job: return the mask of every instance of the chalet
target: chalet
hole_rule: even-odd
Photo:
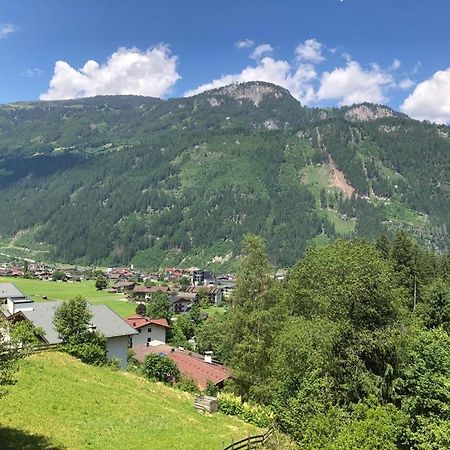
[[[138,334],[133,335],[131,338],[131,346],[134,347],[140,345],[148,345],[152,342],[166,343],[166,334],[170,327],[166,319],[165,318],[153,319],[139,315],[135,315],[127,318],[126,320],[129,325],[136,330]]]
[[[167,357],[173,360],[177,365],[182,375],[195,381],[199,389],[204,390],[206,387],[209,380],[219,388],[223,387],[224,381],[231,377],[231,372],[229,368],[217,362],[212,360],[212,352],[205,352],[204,356],[197,353],[179,348],[175,348],[165,344],[160,344],[154,343],[154,345],[139,345],[133,348],[134,358],[142,363],[146,356],[152,353]]]
[[[44,343],[51,344],[58,344],[62,342],[53,324],[53,320],[56,309],[61,306],[63,302],[59,301],[51,301],[36,303],[25,297],[12,283],[0,283],[0,296],[7,296],[6,302],[1,311],[8,321],[15,323],[25,320],[30,322],[33,326],[42,328],[44,332],[42,339]],[[90,329],[95,330],[104,335],[106,340],[107,355],[108,359],[118,359],[122,368],[127,368],[128,346],[130,337],[138,333],[135,329],[131,327],[121,318],[108,307],[105,305],[92,305],[88,304],[89,309],[92,314]]]
[[[170,288],[166,286],[150,286],[150,287],[139,285],[135,285],[135,286],[131,292],[133,296],[136,300],[149,300],[154,293],[159,292],[169,294],[172,292]]]
[[[223,298],[223,292],[221,287],[215,286],[191,286],[186,289],[186,292],[199,294],[203,291],[208,296],[210,303],[217,305],[221,305]]]
[[[129,292],[133,291],[133,290],[136,285],[136,283],[131,281],[120,281],[118,282],[111,287],[114,292],[121,293]]]
[[[223,298],[227,299],[230,298],[234,288],[234,283],[232,282],[222,282],[217,286],[222,290],[223,294]]]
[[[198,300],[198,294],[191,292],[179,292],[175,294],[170,298],[171,308],[174,313],[182,313],[186,312],[191,308],[192,304]]]

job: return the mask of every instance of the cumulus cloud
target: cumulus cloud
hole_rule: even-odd
[[[403,112],[414,118],[421,120],[429,120],[438,123],[450,123],[450,68],[434,73],[432,77],[418,84],[410,95],[405,99],[400,108]]]
[[[248,48],[253,46],[254,45],[254,41],[248,38],[243,40],[242,40],[235,43],[235,46],[238,48]]]
[[[386,90],[395,86],[394,78],[388,71],[384,71],[375,64],[369,69],[364,69],[357,61],[349,61],[345,67],[340,68],[336,68],[330,72],[325,72],[322,74],[320,86],[317,92],[317,100],[335,100],[339,101],[340,105],[350,105],[354,103],[368,102],[381,103],[387,101]]]
[[[295,52],[296,56],[299,61],[303,61],[315,64],[319,63],[325,60],[324,56],[322,55],[322,51],[323,45],[315,39],[307,39],[304,43],[300,44],[296,47]]]
[[[273,52],[273,47],[269,44],[262,44],[257,46],[251,54],[250,57],[253,59],[258,60],[262,58],[263,56],[267,56]]]
[[[177,56],[172,56],[168,46],[162,44],[144,51],[134,48],[120,48],[110,56],[104,65],[92,60],[87,61],[81,69],[74,68],[65,61],[57,61],[48,91],[40,96],[40,100],[50,100],[67,99],[99,95],[130,94],[160,97],[168,93],[172,87],[180,77],[176,70]]]
[[[15,25],[10,23],[1,23],[0,26],[0,39],[8,37],[11,34],[17,31],[18,29],[19,28]]]

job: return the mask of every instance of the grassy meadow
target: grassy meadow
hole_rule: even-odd
[[[98,291],[95,287],[95,281],[91,280],[76,282],[58,282],[10,277],[0,277],[0,283],[5,282],[12,282],[26,295],[37,302],[46,300],[42,298],[47,296],[47,300],[67,300],[76,296],[80,295],[87,299],[91,304],[105,304],[122,317],[125,317],[134,314],[136,305],[130,302],[127,302],[124,295],[111,293],[104,291]]]
[[[0,446],[2,450],[19,449],[77,449],[114,450],[168,449],[219,450],[234,441],[251,434],[257,434],[258,429],[235,418],[220,414],[204,415],[194,410],[194,396],[168,387],[160,383],[150,382],[131,373],[113,371],[109,368],[90,366],[84,364],[66,354],[55,352],[45,352],[33,356],[22,362],[17,377],[17,382],[0,401]]]

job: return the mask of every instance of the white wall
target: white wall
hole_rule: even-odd
[[[15,303],[10,299],[8,297],[7,302],[7,308],[11,315],[19,311],[32,311],[34,303],[31,299],[29,302],[21,303]]]
[[[156,341],[154,340],[160,341],[166,343],[166,328],[153,324],[149,324],[145,326],[140,328],[141,332],[137,334],[132,336],[132,342],[133,346],[141,345],[147,343],[147,339],[151,337],[151,341]],[[151,328],[151,332],[147,331]]]
[[[127,367],[128,347],[128,336],[120,336],[116,337],[108,338],[106,343],[107,355],[108,359],[113,359],[115,358],[119,360],[121,369],[125,369]]]

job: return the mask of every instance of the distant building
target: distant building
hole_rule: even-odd
[[[201,285],[203,285],[214,284],[215,280],[211,271],[199,270],[197,269],[192,272],[192,284],[196,286]]]

